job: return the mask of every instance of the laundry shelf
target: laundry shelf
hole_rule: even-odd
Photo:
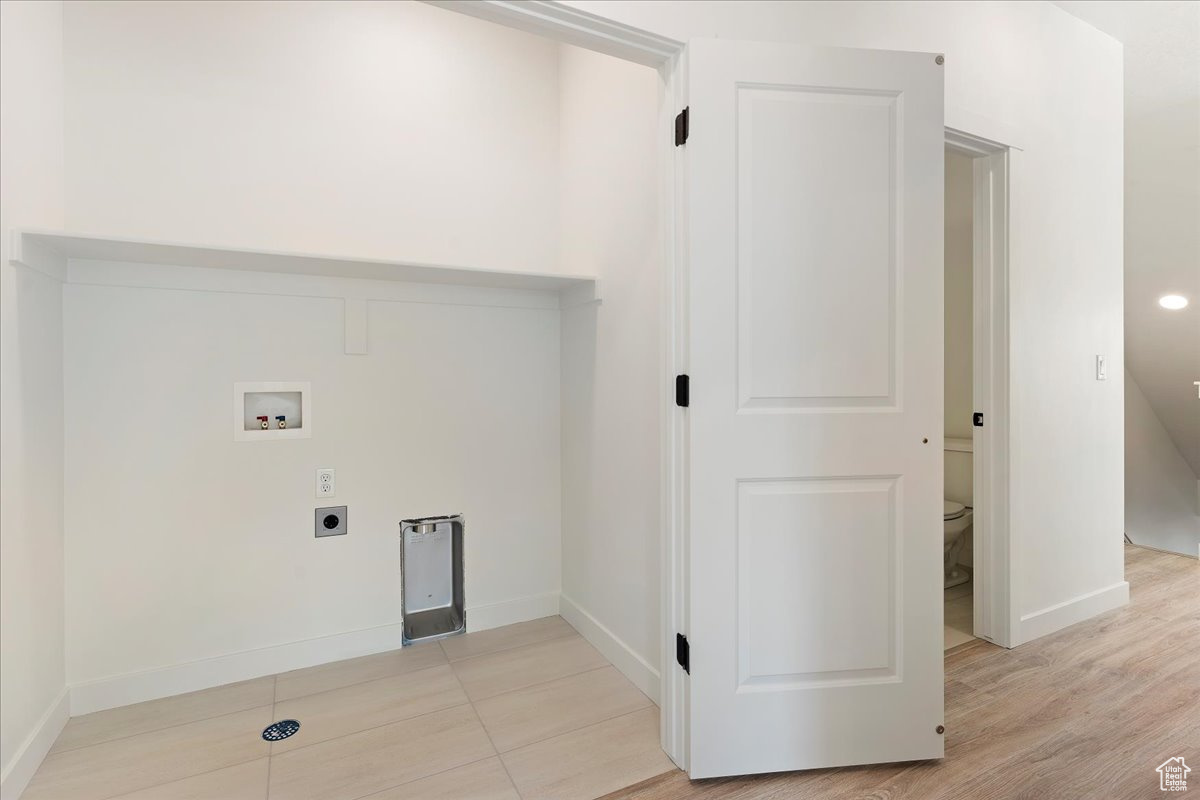
[[[76,271],[67,269],[68,262],[75,260],[99,261],[360,279],[463,287],[534,291],[558,293],[566,306],[599,299],[597,280],[594,276],[566,275],[416,263],[408,261],[336,256],[174,243],[34,230],[14,230],[11,261],[47,273],[64,281],[77,279]]]

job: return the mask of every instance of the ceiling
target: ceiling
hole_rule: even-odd
[[[1125,315],[1126,365],[1192,470],[1200,477],[1200,401],[1194,381],[1200,380],[1200,2],[1184,0],[1163,1],[1057,0],[1055,4],[1123,43],[1125,59]],[[1165,311],[1158,306],[1157,299],[1168,293],[1183,294],[1191,303],[1184,311]]]

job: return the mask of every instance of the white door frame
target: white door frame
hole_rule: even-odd
[[[974,565],[974,636],[1011,648],[1015,593],[1011,591],[1012,543],[1009,528],[1009,475],[1011,428],[1009,413],[1009,282],[1011,174],[1014,150],[1006,145],[947,126],[946,147],[973,160],[973,388],[975,411],[984,413],[984,426],[973,429]]]
[[[424,0],[430,4],[656,68],[660,77],[659,132],[661,144],[662,244],[660,367],[661,487],[661,592],[660,711],[662,748],[680,768],[687,770],[687,683],[675,663],[675,632],[687,632],[688,440],[685,415],[674,404],[674,376],[688,372],[686,219],[680,198],[684,197],[686,148],[675,148],[672,139],[675,116],[687,103],[685,43],[546,0]],[[985,442],[976,439],[976,452],[985,447],[989,469],[982,485],[977,471],[975,496],[986,498],[986,545],[976,538],[976,564],[984,563],[985,598],[976,587],[975,630],[994,643],[1010,647],[1015,598],[1009,565],[1016,561],[1008,529],[1010,428],[1008,417],[1008,263],[1012,245],[1009,210],[1018,149],[960,130],[947,128],[947,143],[975,159],[975,336],[977,360],[982,341],[989,344],[990,380],[982,389],[976,383],[976,407],[985,411]],[[990,276],[991,297],[986,310],[986,327],[980,330],[980,273]],[[947,117],[959,118],[961,112],[947,106]],[[990,129],[998,124],[978,119]],[[980,208],[989,209],[986,218],[980,217]]]
[[[681,669],[676,666],[676,635],[689,631],[688,604],[689,579],[688,530],[688,468],[690,460],[687,418],[676,405],[674,376],[688,373],[689,353],[687,330],[689,326],[686,216],[682,200],[686,195],[686,147],[675,147],[673,137],[676,114],[686,106],[687,53],[681,45],[679,52],[659,69],[661,82],[659,138],[661,143],[663,256],[660,286],[660,401],[661,460],[660,501],[661,532],[660,641],[660,727],[662,748],[680,769],[688,771],[688,684]]]

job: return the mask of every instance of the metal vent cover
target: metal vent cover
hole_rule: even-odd
[[[295,720],[289,719],[274,723],[265,728],[262,733],[262,738],[267,741],[277,741],[286,739],[297,733],[300,728],[300,723]]]
[[[465,631],[464,560],[464,520],[461,514],[401,520],[402,644],[408,645],[417,641],[458,634]]]

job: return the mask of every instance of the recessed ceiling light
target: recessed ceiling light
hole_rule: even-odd
[[[1161,307],[1170,310],[1179,310],[1185,308],[1188,304],[1188,299],[1182,296],[1172,294],[1161,297],[1158,302]]]

